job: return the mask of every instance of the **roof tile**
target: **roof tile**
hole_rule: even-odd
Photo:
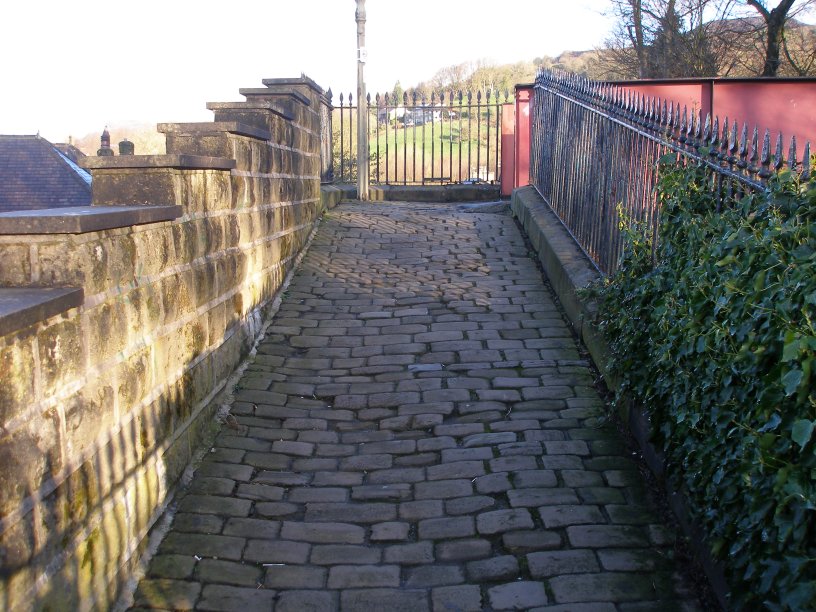
[[[0,135],[0,211],[14,211],[91,205],[90,175],[68,159],[48,141],[38,136],[22,135]]]

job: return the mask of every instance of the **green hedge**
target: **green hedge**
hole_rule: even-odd
[[[612,371],[622,382],[619,394],[635,401],[651,418],[654,444],[665,452],[669,482],[687,496],[693,516],[707,534],[714,556],[723,560],[733,590],[732,601],[736,609],[802,610],[816,608],[816,376],[816,181],[804,184],[788,171],[773,177],[768,192],[725,203],[719,213],[709,172],[700,167],[678,165],[671,155],[660,161],[660,238],[656,250],[637,224],[626,229],[626,246],[619,273],[600,289],[601,327],[612,349]]]

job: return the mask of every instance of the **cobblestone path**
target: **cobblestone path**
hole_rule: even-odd
[[[238,421],[223,429],[180,503],[171,528],[135,594],[134,608],[229,610],[467,611],[536,609],[582,611],[697,610],[692,590],[671,562],[673,537],[654,514],[635,464],[614,428],[605,424],[590,372],[541,277],[511,216],[459,213],[454,205],[347,204],[328,213],[251,365],[242,378],[232,410]]]

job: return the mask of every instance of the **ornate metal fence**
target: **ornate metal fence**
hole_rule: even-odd
[[[810,142],[805,145],[802,162],[798,161],[795,136],[790,139],[787,158],[783,157],[783,136],[779,134],[772,154],[770,133],[767,129],[760,143],[758,127],[754,127],[749,137],[749,126],[701,115],[671,102],[647,98],[624,89],[569,74],[541,71],[535,81],[531,146],[531,171],[533,183],[600,271],[607,274],[614,273],[622,247],[620,212],[630,219],[644,223],[656,237],[658,209],[655,191],[657,160],[666,153],[677,152],[683,160],[701,162],[712,170],[712,189],[723,196],[737,196],[766,187],[766,182],[773,172],[785,167],[798,172],[806,179],[810,177]]]
[[[487,90],[483,92],[453,92],[431,93],[430,97],[415,93],[398,96],[389,93],[367,97],[364,103],[367,110],[371,182],[377,184],[438,184],[472,182],[499,182],[501,173],[501,106],[513,102],[510,93]],[[356,104],[353,96],[340,94],[338,107],[333,110],[333,159],[336,179],[346,182],[355,181],[357,176],[356,159],[357,142],[356,129]]]

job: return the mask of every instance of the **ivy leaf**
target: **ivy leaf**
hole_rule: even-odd
[[[791,437],[802,449],[810,441],[816,424],[812,421],[803,419],[794,422]]]
[[[798,610],[805,609],[812,604],[816,595],[816,582],[812,581],[808,581],[797,585],[792,589],[782,594],[782,602],[788,606],[792,610]]]
[[[773,413],[764,426],[759,429],[759,432],[765,433],[763,432],[773,431],[781,422],[781,418],[778,413]]]
[[[785,337],[785,342],[783,352],[782,361],[785,362],[793,361],[798,357],[800,349],[800,343],[799,338],[795,336],[792,332],[788,332]]]
[[[785,395],[788,396],[792,395],[796,390],[801,382],[803,374],[801,370],[797,369],[791,369],[782,378],[782,382],[784,386]]]
[[[770,591],[774,580],[781,570],[781,564],[777,561],[772,560],[767,563],[767,568],[763,571],[760,585],[760,589],[762,592],[766,592]]]
[[[617,353],[613,366],[622,381],[620,391],[647,409],[653,441],[666,456],[667,472],[674,485],[688,492],[689,508],[712,543],[717,559],[729,556],[726,573],[734,586],[734,609],[765,609],[775,612],[813,608],[816,597],[816,574],[809,517],[816,509],[816,415],[813,411],[816,373],[816,333],[813,329],[816,283],[812,268],[816,260],[816,182],[810,182],[805,194],[793,172],[785,172],[770,181],[768,191],[750,194],[737,201],[711,193],[711,175],[704,165],[669,166],[662,163],[657,191],[661,199],[659,237],[656,245],[637,223],[626,216],[625,246],[618,274],[610,278],[602,298],[606,337]]]

